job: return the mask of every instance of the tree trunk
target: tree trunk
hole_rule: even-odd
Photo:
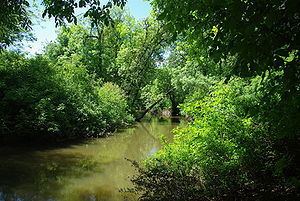
[[[171,99],[172,108],[171,115],[172,116],[179,116],[180,112],[179,107],[178,109],[179,103],[178,105],[177,101]]]
[[[169,97],[170,97],[171,105],[171,116],[179,116],[180,112],[179,107],[178,109],[179,104],[176,99],[176,97],[172,92]]]
[[[159,99],[155,102],[143,112],[140,116],[136,118],[136,121],[140,121],[152,108],[166,98],[166,96],[170,94],[173,90],[174,89],[170,89],[166,94],[167,95]]]

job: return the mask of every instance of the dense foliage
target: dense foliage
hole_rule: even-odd
[[[1,56],[0,72],[1,80],[0,90],[1,94],[0,105],[1,135],[27,135],[25,136],[50,134],[56,136],[91,136],[102,135],[104,132],[111,131],[130,122],[132,118],[127,112],[127,103],[123,92],[117,85],[110,83],[103,83],[94,79],[88,74],[86,69],[79,62],[62,60],[55,64],[50,64],[45,58],[39,57],[27,59],[17,53],[3,52]]]
[[[300,197],[299,191],[300,183],[299,154],[300,110],[299,25],[300,24],[299,1],[294,0],[224,1],[179,1],[155,0],[151,2],[156,13],[141,22],[114,6],[124,7],[126,1],[120,0],[109,1],[102,5],[99,0],[44,0],[44,16],[54,17],[58,26],[67,21],[78,25],[62,26],[56,40],[47,45],[43,53],[29,58],[20,53],[2,50],[7,46],[20,39],[30,28],[30,24],[27,1],[19,0],[10,1],[4,0],[1,7],[0,38],[0,136],[7,136],[81,136],[98,136],[130,123],[135,117],[138,121],[148,111],[169,111],[173,115],[181,115],[190,120],[188,124],[175,130],[175,138],[173,143],[165,144],[164,148],[144,163],[137,165],[139,173],[133,180],[141,200],[266,200],[274,199],[295,200]],[[77,23],[75,9],[86,7],[85,19]]]
[[[270,66],[278,67],[284,64],[281,57],[286,57],[289,52],[299,49],[299,1],[295,0],[291,0],[253,1],[249,0],[243,1],[233,1],[229,0],[221,1],[212,1],[206,0],[196,3],[192,0],[188,0],[183,3],[181,1],[155,0],[152,3],[159,15],[159,19],[164,20],[169,30],[175,34],[183,33],[196,41],[200,47],[208,48],[208,52],[216,61],[231,55],[237,55],[238,59],[236,65],[233,66],[236,73],[243,75],[248,75],[254,72],[262,72]]]
[[[265,200],[274,199],[291,200],[295,199],[295,189],[299,184],[299,175],[297,149],[297,141],[285,140],[283,145],[283,133],[278,133],[280,122],[285,119],[277,115],[281,108],[282,94],[282,88],[279,81],[282,76],[282,72],[269,72],[267,76],[263,78],[260,76],[250,79],[233,78],[227,85],[221,82],[211,86],[211,92],[206,95],[199,93],[192,96],[182,107],[184,113],[194,119],[188,126],[176,130],[174,143],[168,145],[145,164],[146,169],[141,169],[141,175],[134,180],[138,190],[143,192],[142,200]],[[293,112],[294,119],[288,123],[298,124],[299,113]],[[294,147],[294,152],[286,153],[283,147]],[[295,109],[299,109],[299,97],[296,105],[291,105]]]
[[[29,16],[29,12],[28,9],[29,5],[28,1],[24,0],[1,0],[0,5],[0,51],[13,43],[22,39],[26,36],[31,27],[30,27],[32,23]]]
[[[176,95],[177,100],[182,94],[181,105],[182,113],[191,119],[189,125],[176,130],[174,143],[167,145],[156,155],[138,167],[139,175],[133,179],[137,191],[141,192],[141,200],[269,200],[273,199],[292,200],[299,198],[299,155],[300,151],[298,147],[300,130],[299,122],[300,100],[299,35],[299,2],[291,0],[285,1],[203,1],[196,3],[192,1],[179,2],[175,1],[153,0],[152,4],[158,13],[158,19],[163,21],[166,28],[176,39],[175,46],[166,64],[167,68],[180,66],[179,71],[169,71],[170,83],[175,83],[176,78],[183,84],[186,77],[190,83],[194,78],[197,83],[209,79],[215,80],[191,89],[187,88]]]
[[[132,114],[135,116],[146,107],[141,100],[141,95],[143,87],[153,80],[157,60],[161,58],[163,44],[168,40],[168,36],[157,22],[152,18],[139,22],[121,10],[116,10],[111,14],[114,18],[114,26],[91,25],[92,21],[86,21],[79,25],[73,25],[66,27],[62,27],[56,41],[47,45],[43,55],[28,59],[20,54],[6,51],[1,54],[1,102],[3,107],[1,111],[2,135],[18,134],[27,136],[31,134],[40,133],[50,134],[54,136],[94,136],[101,135],[105,132],[111,131],[132,121]],[[10,80],[17,80],[12,84]]]

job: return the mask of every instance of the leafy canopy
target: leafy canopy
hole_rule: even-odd
[[[28,9],[29,5],[28,1],[24,0],[1,0],[0,3],[0,50],[4,49],[5,48],[9,45],[16,41],[18,41],[22,39],[26,36],[26,32],[30,31],[32,22],[31,22]]]
[[[275,0],[269,1],[261,0],[257,1],[247,0],[244,1],[220,0],[213,1],[209,0],[203,0],[199,1],[189,0],[183,2],[178,0],[171,1],[165,0],[153,0],[152,4],[156,10],[161,20],[165,21],[167,28],[175,35],[182,34],[187,35],[196,40],[198,44],[208,50],[209,54],[218,61],[232,55],[237,55],[238,61],[235,67],[236,73],[243,75],[248,75],[254,72],[262,72],[267,69],[277,67],[284,66],[284,58],[288,57],[289,53],[299,49],[299,27],[300,17],[299,13],[300,3],[298,0]]]
[[[128,0],[110,0],[106,3],[100,3],[103,1],[97,0],[44,0],[45,8],[43,15],[44,18],[47,14],[50,17],[54,17],[57,25],[62,25],[66,21],[70,23],[72,22],[77,23],[77,18],[75,15],[75,10],[78,8],[85,8],[88,10],[84,12],[84,17],[88,17],[92,22],[92,26],[97,26],[101,23],[104,23],[106,25],[112,23],[112,19],[110,15],[110,11],[114,5],[123,8]]]

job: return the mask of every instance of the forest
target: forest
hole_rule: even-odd
[[[173,130],[174,138],[170,144],[162,138],[163,148],[143,161],[131,161],[137,172],[131,179],[133,186],[130,190],[138,194],[138,199],[145,201],[270,200],[296,200],[300,198],[300,73],[299,58],[300,0],[203,0],[199,1],[189,0],[148,0],[152,8],[150,16],[142,20],[135,19],[126,8],[127,0],[41,0],[43,11],[41,18],[54,19],[59,31],[56,39],[45,46],[41,54],[30,55],[18,48],[23,41],[33,40],[32,31],[33,21],[32,0],[0,0],[0,147],[15,141],[45,144],[69,141],[75,139],[98,138],[133,125],[145,116],[178,116],[186,122]],[[76,9],[83,9],[84,14],[77,16]]]

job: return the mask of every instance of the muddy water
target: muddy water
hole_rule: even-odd
[[[107,201],[136,200],[135,196],[128,193],[123,193],[118,190],[130,187],[131,185],[129,177],[135,174],[135,170],[125,158],[138,161],[148,157],[161,148],[160,140],[162,134],[171,141],[172,137],[171,130],[178,125],[170,120],[166,121],[161,121],[154,119],[148,122],[137,123],[134,127],[122,130],[109,137],[105,138],[91,140],[75,144],[52,148],[37,148],[25,146],[21,147],[0,147],[0,201]]]

